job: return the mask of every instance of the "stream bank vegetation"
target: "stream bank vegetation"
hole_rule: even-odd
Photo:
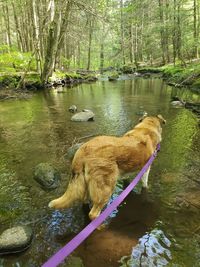
[[[17,90],[25,89],[34,90],[49,86],[59,80],[58,84],[63,85],[96,80],[96,76],[108,70],[126,73],[133,73],[145,67],[149,70],[159,67],[171,84],[178,85],[190,85],[199,90],[200,60],[199,62],[200,0],[146,0],[142,1],[136,0],[97,0],[73,0],[32,0],[5,0],[0,2],[0,12],[1,16],[0,25],[0,87],[4,88],[8,87]]]

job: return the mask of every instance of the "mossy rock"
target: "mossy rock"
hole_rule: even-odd
[[[3,87],[16,87],[18,83],[20,80],[21,76],[17,75],[12,76],[8,75],[3,75],[5,76],[0,76],[0,86]]]
[[[108,75],[108,80],[110,81],[114,81],[118,79],[119,77],[119,75],[117,71],[111,71],[113,72],[109,72]]]
[[[123,72],[121,73],[129,74],[134,73],[136,69],[135,66],[125,65],[121,67],[120,70],[121,71]]]
[[[59,172],[53,167],[48,163],[40,163],[35,167],[34,174],[34,179],[41,185],[43,189],[54,189],[58,187],[59,186],[60,176]]]
[[[67,159],[72,160],[76,152],[84,143],[77,143],[73,145],[68,148],[67,153],[63,156]]]

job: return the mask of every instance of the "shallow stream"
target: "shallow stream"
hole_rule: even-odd
[[[61,93],[54,89],[36,94],[29,100],[19,100],[0,102],[0,233],[7,228],[20,224],[29,225],[34,229],[34,237],[31,247],[23,253],[0,257],[0,267],[33,267],[40,266],[88,223],[87,213],[79,206],[63,211],[54,211],[47,208],[49,201],[59,196],[64,192],[67,182],[70,163],[64,156],[72,143],[79,138],[91,135],[121,135],[132,128],[138,121],[139,113],[144,110],[150,114],[161,114],[168,121],[163,130],[163,140],[161,146],[161,151],[153,164],[149,179],[149,189],[148,193],[141,192],[140,184],[127,198],[110,221],[107,229],[95,232],[74,252],[72,256],[80,257],[85,267],[104,267],[127,266],[133,249],[138,243],[139,239],[154,230],[162,231],[171,244],[168,248],[168,254],[159,266],[194,267],[200,266],[200,180],[199,176],[200,166],[200,134],[197,119],[191,111],[183,108],[175,108],[170,105],[171,97],[177,95],[186,100],[200,101],[200,96],[186,89],[179,89],[168,86],[162,79],[156,78],[145,79],[137,78],[112,82],[104,81],[91,84],[83,84],[73,88],[67,88]],[[58,169],[62,175],[61,187],[53,191],[43,191],[33,178],[33,168],[41,162],[48,162]],[[90,109],[95,113],[95,121],[80,123],[70,121],[72,114],[68,112],[68,107],[74,103],[80,111],[85,108]],[[61,266],[69,266],[67,261]]]

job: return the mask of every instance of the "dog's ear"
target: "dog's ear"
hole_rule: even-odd
[[[145,114],[141,117],[140,117],[138,121],[141,122],[148,116],[147,112],[145,112]]]
[[[163,115],[158,114],[160,115],[155,116],[160,120],[161,123],[166,124],[166,120],[161,116]]]

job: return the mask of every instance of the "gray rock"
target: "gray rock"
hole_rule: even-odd
[[[71,160],[72,160],[76,152],[81,146],[83,143],[77,143],[68,148],[66,155],[65,153],[65,158]]]
[[[119,75],[114,75],[112,76],[108,76],[108,80],[111,81],[116,81],[119,77]]]
[[[73,113],[75,113],[77,111],[77,107],[75,105],[71,105],[73,106],[70,106],[68,110]]]
[[[34,174],[34,179],[45,189],[54,189],[58,187],[60,178],[60,175],[57,170],[50,165],[51,164],[45,163],[40,163],[35,167]]]
[[[33,237],[33,233],[31,228],[27,226],[18,226],[11,228],[4,231],[0,236],[0,255],[14,253],[20,252],[26,250],[31,244],[31,242]]]
[[[94,119],[95,114],[91,111],[89,110],[84,110],[72,116],[71,120],[74,121],[78,122],[93,121]]]

